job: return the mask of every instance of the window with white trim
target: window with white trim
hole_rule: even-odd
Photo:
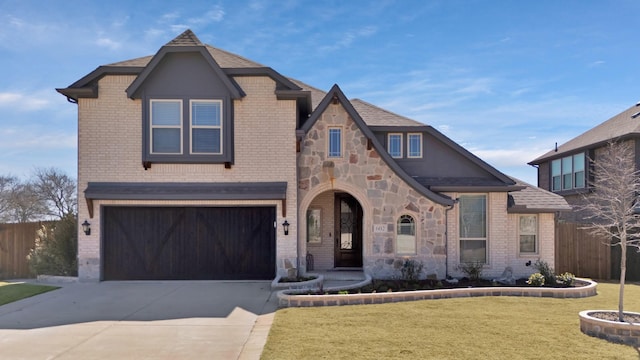
[[[487,234],[487,195],[483,194],[471,194],[469,195],[461,195],[459,198],[459,221],[460,263],[472,263],[477,262],[487,264],[487,248],[488,243]]]
[[[222,154],[222,101],[216,100],[190,100],[191,108],[191,154]]]
[[[585,169],[586,157],[584,152],[570,156],[564,157],[560,159],[556,159],[551,162],[551,188],[554,192],[585,188]]]
[[[403,154],[402,148],[403,143],[402,134],[398,133],[389,133],[388,136],[387,146],[388,148],[388,153],[394,158],[402,158]]]
[[[328,157],[342,157],[342,129],[339,127],[328,127]]]
[[[150,133],[151,137],[150,146],[150,153],[155,154],[182,154],[182,100],[151,100],[150,120]]]
[[[521,254],[527,255],[538,254],[538,220],[537,215],[519,215],[519,224],[518,228],[519,236],[519,250]]]
[[[410,133],[407,135],[408,143],[408,151],[407,158],[422,158],[422,133]]]
[[[413,217],[409,215],[402,215],[397,222],[396,247],[396,253],[400,255],[412,255],[416,254],[416,230],[415,221]]]

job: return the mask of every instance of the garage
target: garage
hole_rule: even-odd
[[[275,232],[276,208],[271,206],[259,207],[143,207],[103,206],[102,211],[102,268],[103,280],[206,280],[273,279],[275,275]]]

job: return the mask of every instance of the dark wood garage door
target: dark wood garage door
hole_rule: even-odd
[[[185,208],[131,207],[103,207],[103,280],[177,280],[254,279],[272,279],[275,275],[275,207],[250,207]]]

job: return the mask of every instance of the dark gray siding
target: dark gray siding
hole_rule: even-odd
[[[233,161],[233,112],[231,95],[223,82],[199,52],[179,52],[177,53],[167,53],[145,81],[141,92],[143,103],[142,123],[143,127],[143,161],[177,163],[181,162],[200,163],[220,163]],[[187,153],[180,155],[153,155],[149,153],[149,104],[151,99],[183,99],[183,115],[184,123],[189,124],[189,99],[209,99],[222,100],[223,104],[223,155],[191,155]],[[183,130],[183,144],[189,144],[189,129],[185,126]]]
[[[376,132],[375,135],[380,142],[387,150],[387,133],[403,133],[403,158],[396,158],[394,159],[405,172],[414,177],[435,178],[455,178],[492,179],[496,178],[480,166],[472,162],[464,155],[449,146],[427,132],[415,132],[391,131],[387,132]],[[407,158],[407,133],[422,133],[423,139],[423,154],[422,158]]]

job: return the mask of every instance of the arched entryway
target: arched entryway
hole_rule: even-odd
[[[306,260],[305,265],[306,271],[318,271],[338,269],[359,269],[363,267],[363,257],[366,252],[367,220],[368,216],[366,198],[364,198],[365,204],[360,200],[358,192],[354,193],[347,189],[337,187],[319,189],[304,200],[301,205],[301,211],[299,235],[301,236],[299,242],[302,258]]]

